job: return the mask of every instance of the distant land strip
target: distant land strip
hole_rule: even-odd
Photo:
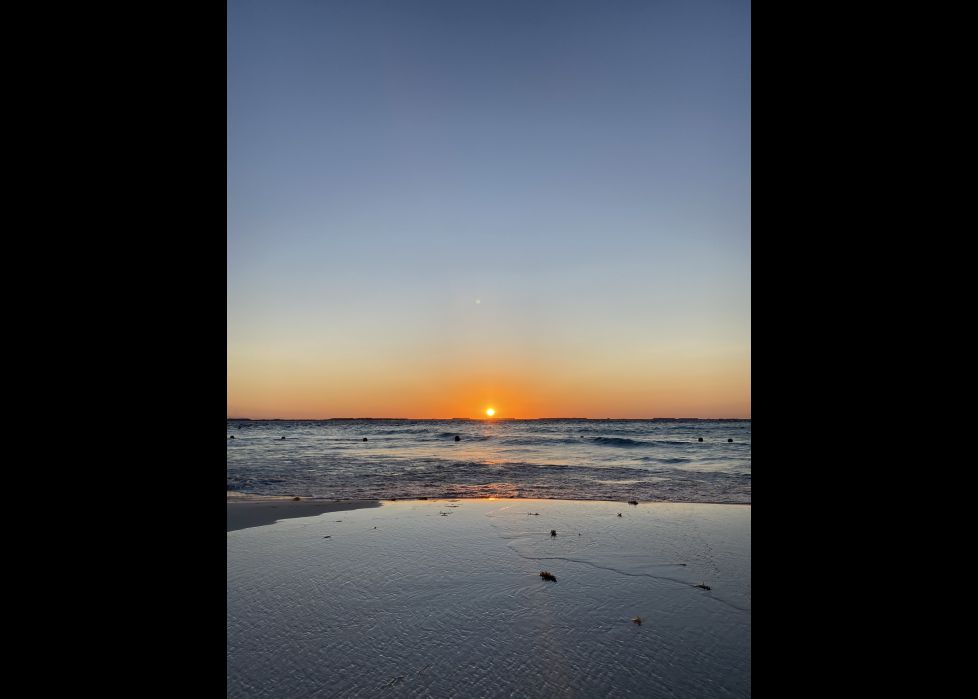
[[[228,417],[226,421],[272,421],[305,422],[354,421],[445,421],[491,421],[495,422],[508,421],[588,421],[647,422],[651,421],[664,422],[697,422],[701,421],[716,422],[751,422],[751,418],[712,418],[678,417],[632,418],[584,418],[576,417],[560,418],[556,417],[528,418],[497,417],[491,418],[469,418],[465,417],[447,418],[422,418],[358,417],[312,418],[262,418]]]

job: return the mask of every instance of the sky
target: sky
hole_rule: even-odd
[[[425,418],[478,417],[493,406],[498,417],[750,417],[750,6],[741,0],[560,1],[460,0],[228,0],[227,48],[227,416],[275,418],[386,417]]]

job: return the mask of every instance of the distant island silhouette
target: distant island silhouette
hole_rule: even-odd
[[[335,421],[339,422],[360,421],[421,421],[432,422],[439,421],[443,422],[460,421],[490,421],[494,422],[509,421],[559,421],[563,422],[572,421],[586,422],[597,421],[636,422],[697,422],[701,421],[718,422],[750,422],[752,418],[714,418],[680,417],[624,418],[613,418],[553,417],[531,418],[498,417],[488,418],[466,418],[462,417],[444,418],[406,418],[384,417],[345,417],[323,418],[263,418],[227,417],[226,421],[277,421],[300,422],[324,422]]]

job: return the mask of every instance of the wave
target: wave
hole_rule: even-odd
[[[510,437],[501,439],[500,443],[507,445],[544,446],[558,444],[581,444],[581,439],[570,438],[534,437]]]
[[[423,441],[441,441],[447,439],[453,439],[456,435],[460,437],[462,441],[485,441],[493,438],[493,435],[477,435],[467,434],[463,432],[442,432],[427,438]]]
[[[616,437],[595,437],[592,441],[597,444],[602,445],[620,447],[631,447],[652,446],[651,443],[626,438]]]
[[[627,438],[615,437],[596,437],[591,440],[597,444],[611,446],[631,448],[638,447],[654,447],[662,445],[677,446],[687,446],[694,443],[686,441],[658,440],[636,440]]]

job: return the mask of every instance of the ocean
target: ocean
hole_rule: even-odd
[[[227,420],[227,491],[261,495],[283,495],[330,499],[382,499],[494,497],[725,503],[751,503],[751,422],[747,420],[496,420],[325,420],[321,421]]]

